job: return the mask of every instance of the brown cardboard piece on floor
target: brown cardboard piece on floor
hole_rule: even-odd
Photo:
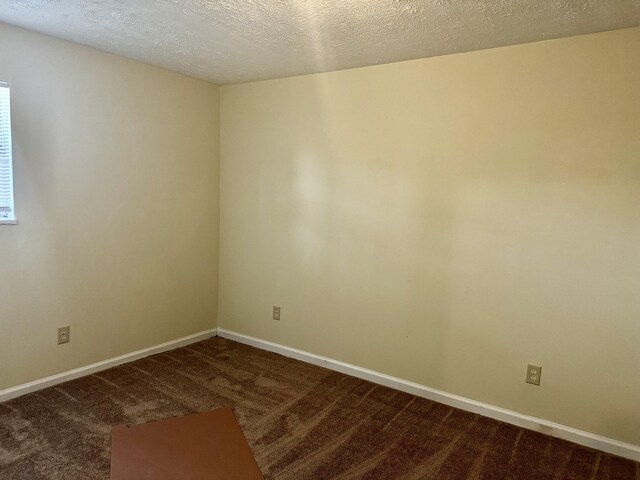
[[[140,425],[113,427],[112,434],[111,480],[263,480],[263,476],[230,408],[221,408],[214,411],[181,417]]]

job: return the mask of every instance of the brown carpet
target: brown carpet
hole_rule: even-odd
[[[229,406],[233,408],[266,479],[304,480],[373,479],[467,479],[482,480],[513,479],[640,480],[639,464],[363,381],[219,338],[213,339],[138,361],[0,404],[0,479],[10,479],[105,479],[109,479],[111,426],[126,423],[139,423]]]

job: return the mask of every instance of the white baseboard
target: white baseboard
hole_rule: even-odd
[[[260,339],[224,329],[217,328],[217,336],[272,352],[308,363],[316,365],[421,397],[527,429],[539,432],[615,455],[636,461],[640,461],[640,446],[625,443],[612,439],[545,420],[533,417],[421,385],[364,368]]]
[[[207,339],[216,335],[216,329],[210,329],[198,333],[126,354],[72,370],[64,372],[30,382],[3,390],[0,390],[0,403],[16,398],[20,396],[40,390],[101,371],[155,354],[160,353],[181,347]]]

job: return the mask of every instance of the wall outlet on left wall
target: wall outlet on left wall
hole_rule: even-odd
[[[58,328],[58,345],[68,343],[70,342],[70,326],[64,326],[66,327],[62,327]]]

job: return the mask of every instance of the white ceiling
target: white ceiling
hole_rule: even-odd
[[[0,0],[0,20],[13,24],[222,84],[241,82],[348,68],[487,48],[640,25],[640,0],[88,0]]]

